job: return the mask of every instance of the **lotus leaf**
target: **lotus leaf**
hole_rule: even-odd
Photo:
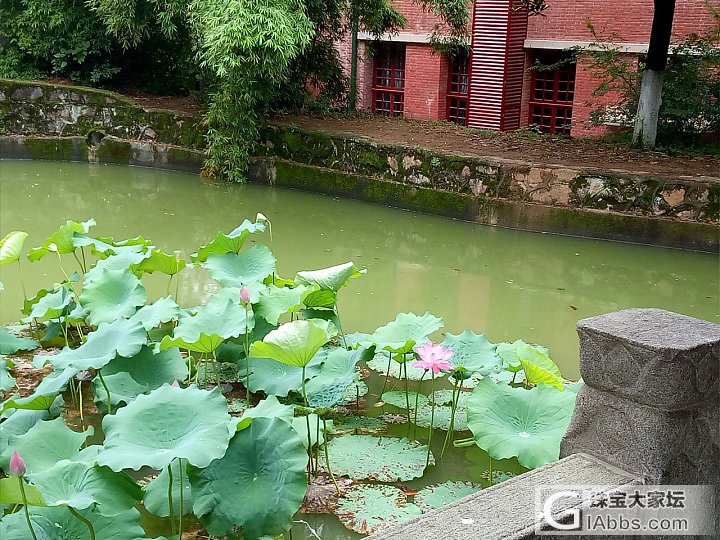
[[[352,479],[367,479],[380,482],[388,482],[405,481],[422,476],[426,465],[427,447],[415,441],[411,441],[405,438],[384,437],[380,438],[367,435],[345,435],[329,441],[328,448],[332,468],[336,475],[348,476]],[[431,453],[430,464],[434,464],[434,459]]]
[[[281,316],[297,311],[302,305],[303,299],[309,289],[301,285],[294,288],[282,287],[277,287],[272,285],[260,291],[259,298],[254,308],[256,315],[262,317],[268,322],[273,325],[277,325]]]
[[[30,517],[35,533],[39,540],[87,540],[89,536],[87,526],[70,513],[68,509],[61,507],[48,507],[44,508],[34,507],[30,509]],[[133,507],[118,515],[111,517],[102,516],[97,510],[93,509],[82,510],[78,512],[86,519],[91,522],[95,532],[95,540],[138,540],[146,538],[144,530],[140,525],[140,512]],[[29,536],[28,526],[23,512],[17,512],[4,517],[0,525],[0,537],[4,540],[28,540]]]
[[[308,285],[315,285],[322,289],[332,291],[336,293],[349,282],[350,279],[359,277],[367,271],[364,269],[358,269],[351,261],[343,264],[319,270],[298,272],[296,279],[297,282]]]
[[[8,417],[3,419],[0,425],[0,456],[7,451],[9,443],[9,439],[23,434],[30,430],[37,422],[48,419],[51,416],[47,410],[13,410]]]
[[[565,380],[563,384],[564,388],[564,391],[573,392],[571,393],[577,394],[581,388],[584,383],[582,378],[574,382]]]
[[[422,379],[429,380],[431,375],[422,369],[412,367],[411,362],[406,362],[404,365],[394,361],[390,361],[390,376],[399,379],[404,379],[405,375],[405,368],[407,368],[407,376],[410,381],[418,381]],[[387,373],[388,367],[388,354],[383,352],[378,352],[371,360],[367,362],[367,367],[383,374]],[[446,376],[444,372],[435,375],[436,379]]]
[[[20,479],[16,477],[8,477],[0,479],[0,505],[22,505],[27,501],[28,506],[45,506],[45,502],[40,492],[37,487],[31,484],[27,484],[24,479]],[[24,494],[19,485],[19,481],[24,482]]]
[[[348,416],[335,419],[332,431],[333,435],[356,434],[365,434],[376,435],[387,431],[387,424],[381,420],[377,418],[365,416]]]
[[[528,345],[547,355],[549,354],[548,349],[539,345],[531,345],[522,340],[517,340],[512,343],[500,343],[496,344],[496,352],[503,360],[507,366],[516,366],[519,370],[520,366],[520,361],[516,352],[521,348]]]
[[[150,482],[145,489],[145,496],[143,500],[143,504],[148,511],[157,516],[164,517],[169,517],[169,505],[168,494],[169,480],[168,469],[166,466],[159,475]],[[180,479],[182,475],[183,514],[192,514],[193,498],[192,490],[187,472],[187,467],[185,462],[183,462],[183,475],[180,474],[180,460],[174,460],[171,464],[173,475],[172,497],[173,503],[173,516],[180,516]]]
[[[32,395],[23,398],[16,394],[3,402],[0,412],[4,417],[7,410],[22,410],[45,411],[53,418],[60,415],[64,401],[62,395],[54,396],[40,396]],[[5,423],[2,428],[5,429]]]
[[[484,334],[478,335],[468,329],[456,336],[450,333],[445,333],[445,339],[442,345],[447,348],[452,350],[453,354],[450,360],[456,366],[462,366],[471,372],[478,372],[483,376],[492,373],[501,372],[504,368],[502,358],[497,354],[495,345],[489,342]]]
[[[416,398],[417,400],[418,407],[422,407],[428,404],[428,397],[423,394],[419,394],[415,392],[409,392],[406,400],[406,395],[404,391],[389,391],[382,394],[381,401],[386,404],[394,406],[399,408],[406,409],[408,400],[411,409],[415,409]]]
[[[495,459],[503,459],[517,456],[520,464],[529,468],[535,468],[558,459],[559,453],[560,441],[565,432],[573,411],[576,397],[573,392],[563,392],[546,385],[541,385],[529,390],[521,387],[514,388],[506,384],[496,384],[486,378],[480,381],[467,402],[468,410],[468,427],[472,431],[476,444]]]
[[[429,396],[429,403],[434,403],[437,405],[451,405],[453,398],[453,391],[449,389],[437,390]],[[459,391],[458,402],[459,406],[464,407],[466,406],[466,401],[470,394],[469,392],[463,391]]]
[[[427,312],[421,316],[411,313],[399,313],[395,320],[375,330],[372,336],[372,341],[380,348],[396,353],[413,353],[413,347],[428,341],[427,336],[443,326],[443,320]]]
[[[0,265],[19,261],[24,242],[28,235],[28,233],[21,231],[12,231],[0,240]]]
[[[308,432],[310,436],[310,445],[314,447],[317,445],[322,445],[325,441],[325,434],[323,424],[320,419],[316,414],[310,414],[306,417],[303,416],[291,418],[291,426],[300,437],[304,445],[307,449],[308,443]],[[326,423],[329,434],[332,429],[333,424],[333,420],[327,420]]]
[[[274,395],[270,395],[265,399],[260,401],[256,406],[246,410],[241,418],[266,418],[270,419],[277,418],[289,424],[293,421],[294,407],[290,405],[282,405]]]
[[[415,503],[424,511],[436,509],[475,493],[482,488],[478,485],[466,482],[459,482],[449,481],[441,484],[432,485],[424,488],[417,492],[415,496]]]
[[[8,446],[0,457],[0,464],[6,472],[12,452],[16,451],[22,455],[26,465],[27,473],[31,474],[39,472],[50,467],[62,459],[71,459],[77,455],[81,446],[87,437],[93,434],[94,430],[91,426],[85,432],[77,432],[70,429],[64,422],[62,418],[57,418],[53,420],[40,421],[33,425],[26,433],[19,435],[10,435],[8,442]]]
[[[434,427],[447,431],[449,429],[452,410],[450,406],[435,406],[434,419],[432,416],[432,409],[430,405],[426,405],[418,408],[417,413],[417,426],[425,428],[429,428],[432,417]],[[460,405],[457,407],[454,424],[454,431],[468,431],[467,418],[467,409]]]
[[[184,389],[165,385],[147,394],[141,395],[115,414],[104,416],[102,425],[105,435],[104,450],[98,457],[98,463],[117,471],[128,468],[136,470],[146,465],[158,470],[163,469],[175,458],[187,459],[190,464],[205,468],[213,459],[223,457],[230,437],[230,420],[225,399],[217,387],[209,392],[193,386]]]
[[[279,419],[255,418],[247,429],[237,432],[232,439],[224,456],[201,470],[189,468],[190,478],[195,499],[194,512],[202,521],[211,535],[219,536],[227,534],[234,526],[242,527],[244,539],[252,540],[267,535],[272,536],[281,534],[290,528],[293,516],[302,503],[306,490],[307,481],[305,471],[307,455],[300,438],[288,424]]]
[[[77,510],[85,509],[95,505],[99,514],[106,516],[115,516],[133,507],[142,497],[142,491],[129,476],[121,472],[115,472],[106,467],[75,462],[68,460],[62,460],[40,472],[31,475],[30,480],[39,490],[47,506],[70,506]]]
[[[339,500],[337,515],[339,519],[347,528],[364,535],[373,535],[384,529],[419,517],[422,513],[421,509],[413,503],[407,503],[406,498],[402,491],[394,486],[382,485],[356,485],[348,488]]]
[[[74,298],[74,294],[69,290],[67,286],[60,286],[54,290],[48,291],[40,297],[33,303],[28,315],[27,320],[38,319],[56,319],[64,315]]]
[[[168,254],[158,249],[152,249],[148,257],[144,258],[137,266],[137,271],[151,274],[156,271],[172,276],[178,273],[184,269],[186,265],[185,260],[173,255]]]
[[[99,260],[94,267],[89,270],[84,277],[84,283],[86,286],[91,283],[100,280],[106,271],[111,271],[118,272],[136,268],[150,253],[145,251],[140,251],[140,246],[127,249],[117,254],[114,254],[105,259]]]
[[[349,351],[343,348],[327,349],[320,350],[312,362],[320,360],[321,364],[319,373],[306,384],[306,389],[309,405],[313,407],[332,407],[343,400],[343,394],[346,388],[359,379],[359,374],[356,368],[357,363],[373,357],[374,347],[366,348],[362,347],[358,349]]]
[[[9,373],[9,369],[13,368],[15,364],[13,361],[0,356],[0,391],[4,392],[9,390],[15,387],[16,383],[16,379]]]
[[[271,358],[291,366],[302,367],[307,365],[322,346],[330,340],[331,336],[328,330],[328,321],[322,321],[314,320],[299,320],[284,324],[267,334],[264,339],[253,343],[250,348],[250,357],[263,358]]]
[[[209,243],[201,247],[198,252],[191,255],[191,259],[195,262],[205,262],[210,255],[223,255],[227,253],[239,253],[242,248],[245,241],[249,235],[259,232],[264,232],[265,228],[265,223],[261,221],[253,223],[246,219],[238,227],[228,234],[218,233],[214,239]]]
[[[103,378],[110,392],[113,408],[121,402],[126,404],[135,399],[138,395],[147,393],[160,387],[165,383],[170,384],[175,380],[182,381],[188,377],[188,368],[177,347],[156,353],[149,347],[143,347],[139,353],[131,358],[117,357],[102,369]],[[99,377],[95,377],[92,383],[95,402],[107,406],[107,396]]]
[[[179,316],[180,311],[179,307],[171,296],[167,296],[158,300],[151,304],[142,307],[129,319],[133,321],[139,321],[147,331],[158,326],[163,323],[168,322]]]
[[[122,270],[105,270],[95,280],[85,284],[80,300],[81,304],[89,311],[88,321],[94,325],[112,322],[118,319],[131,316],[135,313],[137,307],[141,306],[145,303],[147,296],[145,289],[138,278],[128,269]]]
[[[84,222],[77,222],[69,220],[43,242],[41,247],[32,248],[27,256],[30,261],[36,261],[42,258],[49,253],[54,252],[63,254],[72,253],[76,248],[73,242],[73,237],[75,233],[86,234],[92,226],[96,224],[94,218]]]
[[[225,287],[242,287],[254,283],[260,283],[274,271],[276,260],[269,248],[262,244],[257,244],[248,250],[238,254],[234,253],[227,253],[223,255],[211,255],[200,265],[207,270],[212,278],[218,281]]]
[[[563,391],[563,379],[559,368],[550,358],[547,354],[529,345],[524,345],[516,349],[516,353],[519,359],[525,375],[525,379],[530,383],[535,384],[541,383],[556,387],[559,390]]]
[[[20,338],[11,333],[6,327],[0,327],[0,355],[14,354],[20,350],[29,351],[37,348],[41,345],[33,339],[25,338]]]
[[[343,393],[342,403],[347,404],[357,404],[360,398],[368,394],[369,390],[365,382],[361,380],[362,381],[356,381],[352,383],[346,387]]]
[[[292,391],[300,391],[302,383],[302,368],[285,364],[269,358],[249,358],[251,371],[250,388],[252,392],[262,391],[268,394],[285,397]],[[306,381],[320,372],[320,363],[313,360],[306,367]],[[241,362],[239,370],[241,374],[245,373],[244,362]]]

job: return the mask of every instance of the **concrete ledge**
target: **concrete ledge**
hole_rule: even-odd
[[[451,504],[430,512],[412,521],[377,534],[374,538],[378,540],[462,540],[475,539],[490,540],[511,539],[515,540],[536,538],[535,529],[539,522],[535,500],[535,488],[544,485],[589,485],[602,486],[607,490],[620,489],[625,486],[642,484],[641,478],[616,468],[586,454],[576,454],[534,470],[464,498]],[[558,515],[569,509],[587,505],[589,501],[566,502],[556,507]]]

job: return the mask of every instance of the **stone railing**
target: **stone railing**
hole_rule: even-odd
[[[707,485],[715,500],[706,501],[711,508],[702,518],[712,521],[720,538],[720,325],[657,309],[630,309],[579,321],[578,328],[580,339],[580,370],[585,383],[578,394],[575,412],[561,445],[562,460],[518,476],[377,535],[377,540],[458,540],[477,539],[488,540],[537,538],[540,523],[536,503],[536,490],[542,486],[599,486],[603,491],[624,490],[642,484]],[[589,506],[590,500],[570,500],[552,508],[560,522],[565,511]]]

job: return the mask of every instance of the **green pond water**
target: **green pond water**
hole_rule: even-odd
[[[500,229],[309,193],[253,185],[245,186],[211,183],[190,174],[117,166],[0,160],[0,236],[14,229],[29,232],[24,251],[39,244],[64,221],[94,218],[98,224],[91,233],[122,238],[143,235],[165,251],[179,250],[185,258],[221,230],[229,233],[245,218],[253,219],[261,211],[272,221],[272,243],[266,234],[261,240],[270,244],[278,260],[278,273],[292,278],[296,271],[321,268],[352,260],[369,271],[340,292],[339,307],[346,331],[369,332],[395,318],[398,312],[432,313],[445,319],[445,331],[457,334],[468,328],[496,342],[520,339],[545,345],[568,379],[578,378],[578,342],[574,326],[579,319],[628,307],[659,307],[720,323],[719,281],[720,262],[716,256],[683,251]],[[454,448],[420,480],[408,483],[413,488],[447,480],[469,480],[485,484],[490,460],[479,448]],[[21,318],[22,292],[18,265],[0,266],[0,279],[6,288],[0,295],[0,323],[11,323]],[[179,303],[188,306],[203,303],[219,286],[201,269],[191,269],[182,273],[179,289]],[[37,263],[22,262],[23,280],[29,294],[62,278],[56,259],[48,257]],[[330,516],[302,516],[326,539],[359,538]],[[150,300],[166,295],[167,277],[143,276]],[[370,415],[382,413],[372,405],[380,388],[380,377],[368,379]],[[493,462],[495,471],[521,472],[516,461]],[[313,538],[298,524],[293,538]],[[437,431],[432,449],[441,447],[445,432]],[[68,270],[75,270],[75,260],[69,255],[63,263]],[[391,426],[391,434],[405,435],[405,426]],[[147,521],[146,526],[161,533],[163,525]]]

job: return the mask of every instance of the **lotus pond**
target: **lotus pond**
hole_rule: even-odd
[[[494,229],[309,194],[260,187],[205,184],[192,175],[116,167],[0,161],[2,321],[23,323],[0,329],[0,383],[3,393],[0,430],[1,505],[0,538],[109,539],[228,537],[356,538],[410,518],[518,473],[557,459],[560,439],[572,413],[577,387],[577,346],[573,325],[578,318],[632,306],[658,306],[717,321],[718,262],[713,256]]]

